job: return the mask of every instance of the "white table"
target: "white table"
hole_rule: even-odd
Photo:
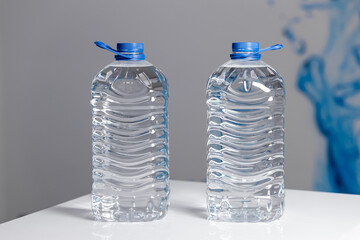
[[[167,216],[163,220],[145,223],[121,223],[99,222],[94,221],[90,209],[90,196],[88,195],[29,215],[0,225],[0,239],[23,240],[35,239],[58,240],[67,240],[71,239],[82,240],[98,239],[105,240],[190,240],[227,240],[240,239],[249,240],[253,239],[260,240],[301,239],[312,240],[327,239],[355,240],[360,239],[360,195],[351,195],[289,190],[286,191],[285,214],[280,220],[268,223],[223,223],[207,221],[205,190],[205,183],[178,181],[171,181],[171,205]]]

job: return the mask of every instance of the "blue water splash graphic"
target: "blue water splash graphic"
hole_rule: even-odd
[[[328,190],[336,192],[360,194],[360,156],[359,151],[360,127],[360,0],[345,0],[341,1],[329,0],[320,3],[304,1],[301,6],[306,13],[306,17],[310,17],[318,11],[326,11],[328,17],[329,31],[327,40],[321,53],[307,57],[300,67],[297,79],[298,88],[305,94],[314,105],[317,125],[327,141],[327,173],[328,179],[323,179],[314,187],[318,190]],[[283,34],[293,48],[295,53],[300,55],[306,53],[306,42],[295,33],[293,25],[300,22],[300,17],[289,20],[284,28]],[[326,189],[329,185],[331,189]]]

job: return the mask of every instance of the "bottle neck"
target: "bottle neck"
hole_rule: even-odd
[[[131,60],[125,59],[127,60],[117,60],[109,64],[108,66],[117,67],[147,67],[154,66],[151,63],[145,60]]]
[[[117,61],[138,61],[145,60],[145,54],[137,52],[118,52],[122,55],[116,55],[114,56]]]
[[[269,65],[261,60],[257,60],[239,59],[232,59],[221,65],[221,67],[237,68],[258,67],[264,67]]]
[[[234,53],[230,54],[230,58],[233,60],[239,59],[243,59],[247,61],[256,61],[261,59],[261,54],[252,52],[232,52]]]

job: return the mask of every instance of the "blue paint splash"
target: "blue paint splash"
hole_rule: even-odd
[[[303,1],[301,8],[307,12],[306,16],[310,17],[318,11],[326,11],[329,18],[329,34],[322,53],[307,57],[300,67],[298,74],[298,87],[314,105],[316,121],[318,127],[327,140],[327,164],[326,168],[328,179],[323,179],[314,187],[318,190],[329,190],[335,192],[360,194],[360,160],[359,147],[360,131],[356,129],[360,122],[360,0],[330,0],[320,3]],[[284,28],[283,33],[296,53],[301,55],[306,53],[306,42],[294,33],[293,24],[301,22],[299,17],[291,20]]]
[[[300,22],[300,18],[299,17],[295,17],[295,18],[290,19],[286,25],[283,29],[283,35],[288,41],[290,45],[296,54],[302,55],[303,54],[306,52],[306,43],[303,39],[296,35],[293,25],[296,24]]]

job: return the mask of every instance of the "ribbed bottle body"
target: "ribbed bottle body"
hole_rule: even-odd
[[[282,78],[276,71],[265,63],[260,61],[232,60],[222,66],[210,76],[207,87],[208,125],[208,155],[207,186],[209,219],[219,221],[250,222],[270,221],[278,218],[283,214],[284,200],[284,118],[285,92]]]
[[[102,69],[94,80],[92,86],[92,98],[91,102],[93,115],[92,124],[93,173],[92,206],[94,215],[98,219],[108,221],[150,221],[164,217],[168,208],[169,187],[168,148],[168,115],[167,111],[168,99],[168,89],[166,77],[151,64],[145,61],[117,61]]]

